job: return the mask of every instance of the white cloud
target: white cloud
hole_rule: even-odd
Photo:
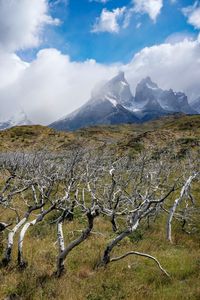
[[[163,0],[132,0],[132,7],[126,9],[126,11],[123,23],[123,28],[127,28],[129,26],[131,19],[132,18],[134,14],[148,14],[151,19],[152,19],[155,23],[157,18],[160,13],[163,6]],[[143,24],[140,22],[138,22],[136,26],[136,28],[138,28]]]
[[[5,88],[17,80],[26,68],[28,64],[20,60],[20,59],[16,54],[12,53],[7,53],[3,51],[0,51],[0,89]]]
[[[32,63],[24,65],[24,62],[19,60],[20,67],[10,63],[11,65],[9,72],[17,74],[10,83],[0,88],[0,118],[8,116],[16,110],[20,105],[25,110],[33,121],[37,123],[47,124],[68,113],[77,108],[89,99],[92,88],[101,80],[108,79],[117,73],[119,66],[115,65],[110,66],[98,64],[93,60],[88,60],[84,62],[72,62],[67,55],[62,55],[57,49],[44,49],[39,52],[36,59]],[[3,77],[9,78],[9,73],[4,70],[0,69],[0,78]],[[11,58],[7,58],[8,63]]]
[[[133,6],[134,4],[133,10],[134,12],[144,14],[148,14],[151,19],[155,22],[157,18],[160,13],[163,6],[163,0],[133,0]]]
[[[39,46],[41,34],[45,24],[58,25],[60,20],[54,19],[48,14],[48,4],[47,0],[35,0],[30,2],[30,0],[0,0],[0,48],[11,51],[32,47]]]
[[[186,39],[175,44],[163,44],[145,48],[136,54],[130,63],[126,65],[105,65],[96,63],[93,59],[83,62],[74,62],[70,60],[69,56],[61,54],[57,49],[44,49],[39,52],[36,59],[28,65],[15,56],[3,56],[5,63],[5,69],[0,69],[0,78],[4,78],[4,85],[0,86],[0,97],[1,117],[11,114],[11,106],[14,112],[17,106],[21,105],[33,121],[37,123],[47,124],[69,113],[83,104],[90,98],[91,91],[99,81],[106,80],[113,77],[118,71],[123,69],[134,93],[136,85],[140,80],[148,75],[163,88],[167,89],[172,88],[176,91],[184,91],[192,100],[200,95],[200,87],[199,83],[200,73],[200,40],[186,40]],[[13,76],[10,82],[10,73]],[[9,69],[6,68],[8,64]]]
[[[69,56],[61,54],[57,49],[44,49],[40,51],[34,61],[27,63],[14,54],[14,50],[33,46],[39,44],[41,31],[44,25],[48,23],[58,23],[48,15],[48,10],[47,1],[43,0],[34,0],[30,6],[30,0],[0,0],[0,108],[0,118],[4,119],[11,114],[20,106],[24,108],[30,118],[36,123],[47,124],[67,114],[77,108],[89,99],[91,91],[99,81],[106,80],[114,76],[119,70],[124,69],[126,76],[130,83],[133,93],[137,83],[143,78],[149,75],[162,87],[167,89],[171,88],[184,91],[192,99],[200,95],[200,87],[199,83],[200,73],[200,39],[192,40],[188,38],[171,37],[163,44],[145,48],[136,54],[130,63],[126,65],[109,65],[99,64],[92,60],[88,60],[84,62],[77,62],[71,61]],[[96,23],[101,31],[118,32],[120,25],[123,26],[124,20],[125,8],[119,8],[110,12],[105,9],[106,15]],[[156,15],[151,12],[150,16],[154,19]]]
[[[117,8],[111,11],[107,10],[108,9],[103,9],[101,13],[100,17],[97,18],[92,30],[92,32],[103,32],[118,33],[120,29],[120,19],[121,21],[123,17],[126,10],[125,6],[121,8]]]
[[[133,0],[131,1],[132,5],[131,7],[126,6],[128,7],[117,8],[111,11],[104,9],[102,11],[100,17],[97,18],[92,30],[92,32],[104,32],[117,33],[119,32],[121,28],[125,29],[129,26],[131,19],[134,14],[148,14],[151,19],[152,19],[155,23],[157,18],[160,13],[163,6],[163,0]],[[95,1],[102,2],[107,0],[89,0],[91,1]],[[138,22],[138,24],[142,24],[140,23]],[[136,28],[138,28],[137,26],[136,24]]]
[[[194,99],[200,95],[200,87],[199,83],[200,73],[200,40],[198,39],[192,41],[187,39],[175,44],[163,44],[145,48],[134,56],[133,60],[124,68],[127,74],[127,77],[131,84],[132,90],[134,90],[136,85],[140,80],[148,75],[163,88],[167,89],[172,88],[176,91],[184,91],[188,95],[190,99]]]
[[[166,38],[165,43],[175,44],[181,42],[185,40],[187,40],[191,41],[196,39],[196,36],[193,34],[186,32],[176,32],[170,35]]]
[[[195,3],[191,6],[186,7],[182,9],[183,14],[188,18],[187,21],[187,22],[193,26],[197,29],[200,29],[200,6],[199,1],[195,1]]]

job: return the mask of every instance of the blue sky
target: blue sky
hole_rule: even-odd
[[[200,96],[200,87],[199,83],[200,73],[200,0],[41,0],[0,0],[0,120],[5,119],[22,107],[33,122],[43,124],[48,124],[76,109],[90,99],[92,90],[103,81],[109,80],[120,71],[124,71],[126,78],[130,85],[133,96],[138,82],[148,76],[162,88],[185,92],[191,102]]]
[[[133,14],[130,20],[130,24],[125,28],[120,28],[119,32],[115,33],[105,32],[91,32],[97,18],[101,15],[102,10],[105,9],[112,11],[117,8],[125,7],[129,10],[133,5],[131,0],[111,0],[106,3],[101,3],[96,1],[84,0],[77,0],[61,1],[49,0],[50,8],[50,12],[53,17],[61,20],[60,26],[47,27],[45,30],[45,37],[40,48],[51,47],[59,49],[62,53],[70,55],[71,59],[77,61],[84,61],[87,59],[95,59],[97,62],[104,63],[122,62],[127,63],[133,56],[133,55],[144,47],[162,43],[171,35],[175,33],[187,35],[196,36],[199,31],[193,26],[187,23],[187,19],[182,12],[182,8],[193,5],[196,1],[186,0],[178,0],[172,3],[172,0],[164,0],[162,9],[154,22],[147,13],[137,13]],[[19,52],[20,56],[31,61],[39,50],[34,48]]]

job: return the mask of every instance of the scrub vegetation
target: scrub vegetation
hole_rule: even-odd
[[[83,129],[75,132],[58,132],[42,126],[25,126],[12,128],[0,133],[0,299],[82,299],[93,300],[118,299],[200,299],[200,281],[200,227],[199,223],[200,209],[200,147],[200,116],[172,116],[141,125],[102,126]]]

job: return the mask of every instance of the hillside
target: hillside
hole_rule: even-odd
[[[199,279],[200,255],[199,249],[200,237],[199,216],[200,206],[199,195],[200,191],[198,178],[194,180],[190,191],[178,208],[173,221],[172,229],[173,243],[166,239],[166,227],[169,211],[187,177],[199,170],[200,130],[200,116],[191,116],[175,115],[142,124],[135,124],[90,127],[73,132],[59,132],[44,126],[24,126],[16,127],[0,132],[0,200],[5,199],[0,206],[0,222],[11,223],[9,230],[21,219],[26,218],[31,224],[23,242],[23,255],[26,260],[19,264],[18,239],[24,235],[17,231],[14,241],[10,264],[5,264],[5,251],[9,229],[0,232],[0,300],[44,300],[48,299],[69,300],[172,300],[200,299]],[[173,194],[162,207],[159,203],[155,214],[143,219],[140,226],[133,232],[118,242],[113,252],[117,257],[128,251],[137,251],[150,254],[157,258],[170,275],[170,279],[160,270],[154,262],[145,257],[131,256],[97,269],[98,263],[107,244],[121,234],[127,225],[129,216],[123,206],[124,201],[138,209],[140,203],[144,202],[140,194],[147,194],[147,202],[152,196],[160,199],[174,183]],[[65,271],[59,279],[55,275],[59,242],[58,223],[61,208],[65,246],[86,232],[88,209],[82,213],[81,208],[90,205],[90,191],[92,200],[105,207],[102,214],[97,213],[91,233],[88,238],[71,252],[67,258]],[[118,188],[112,179],[122,181],[122,207],[119,206],[119,215],[116,216],[118,227],[116,231],[112,230],[108,204],[105,200],[115,191],[112,201],[115,203]],[[10,168],[13,164],[8,155],[13,152],[18,155],[18,164],[22,159],[22,167],[16,177],[11,173],[11,182],[6,180],[9,172],[1,161],[8,156],[7,164]],[[63,194],[67,204],[71,198],[73,218],[65,219],[64,202],[56,210],[52,210]],[[32,211],[34,201],[39,199],[49,183],[50,197],[45,193],[43,199],[48,199],[44,210]],[[74,170],[70,169],[79,148],[84,150],[77,159],[78,165]],[[50,210],[50,214],[34,223],[33,221]],[[29,188],[23,190],[23,185],[34,179]],[[35,157],[31,154],[38,151],[44,154]],[[67,149],[73,154],[64,160],[68,154]],[[24,191],[18,194],[16,186]],[[8,203],[14,193],[12,205]],[[181,216],[187,223],[184,228]],[[9,192],[2,192],[4,185]],[[113,178],[113,162],[115,166],[115,174]],[[22,152],[27,154],[24,162]],[[51,184],[55,179],[55,185],[52,189]],[[88,163],[86,170],[82,166]],[[77,197],[76,190],[81,190]],[[32,212],[27,218],[27,212]],[[147,157],[146,164],[142,163]],[[93,189],[97,196],[92,194]],[[117,204],[113,211],[118,209]],[[158,184],[159,190],[155,191]],[[83,159],[83,165],[79,164]],[[41,168],[45,165],[45,171]],[[61,171],[61,179],[58,178]],[[187,222],[191,218],[192,223]]]
[[[39,150],[43,149],[57,151],[65,150],[66,149],[74,144],[89,145],[94,145],[98,147],[104,146],[119,151],[139,150],[140,146],[144,149],[148,149],[149,146],[158,147],[169,147],[176,143],[179,147],[194,146],[199,146],[200,130],[200,115],[189,116],[175,115],[176,116],[164,117],[155,121],[147,122],[143,124],[107,125],[95,126],[82,129],[72,132],[61,132],[42,126],[24,126],[16,127],[0,132],[0,151],[31,150]]]

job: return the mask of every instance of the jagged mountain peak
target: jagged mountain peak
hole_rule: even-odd
[[[139,84],[141,83],[142,84],[151,83],[149,84],[154,84],[150,76],[147,76],[141,80]]]
[[[125,73],[123,71],[119,71],[119,73],[114,77],[110,80],[110,84],[112,81],[112,83],[117,82],[125,82],[127,85],[128,83],[125,78]]]
[[[151,77],[147,76],[147,77],[143,79],[138,83],[137,88],[138,89],[145,89],[143,88],[152,89],[159,89],[158,85],[154,82],[152,81]]]
[[[147,76],[147,77],[141,80],[136,87],[135,100],[135,106],[140,109],[145,106],[145,105],[151,101],[155,101],[155,99],[157,100],[162,91],[158,86],[157,84],[153,82],[149,76]]]
[[[120,72],[114,77],[105,83],[100,85],[97,89],[97,86],[92,92],[90,100],[77,110],[69,115],[56,122],[50,125],[50,127],[61,130],[74,130],[82,127],[95,125],[98,124],[115,124],[132,122],[139,122],[139,120],[132,111],[128,110],[127,108],[132,106],[134,99],[129,86],[128,82],[126,81],[124,73]]]
[[[136,88],[135,99],[131,92],[129,84],[125,77],[124,72],[119,72],[116,76],[100,85],[93,90],[90,100],[77,110],[49,126],[59,130],[75,130],[82,127],[100,124],[112,124],[142,122],[160,117],[161,116],[173,113],[182,112],[187,114],[194,113],[189,104],[185,94],[180,92],[176,93],[171,89],[167,91],[163,90],[148,76],[139,82]]]
[[[97,101],[102,100],[100,101],[110,100],[115,106],[118,104],[123,105],[128,107],[132,105],[133,99],[129,84],[126,79],[125,76],[124,72],[121,71],[114,77],[102,85],[92,91],[91,98],[91,102]]]

